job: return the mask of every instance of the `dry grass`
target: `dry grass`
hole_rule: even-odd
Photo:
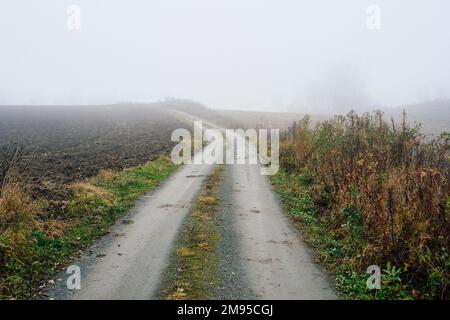
[[[204,197],[200,197],[199,200],[202,204],[207,205],[214,205],[218,202],[218,198],[213,196],[202,196]]]
[[[433,294],[442,298],[448,294],[449,277],[450,219],[450,191],[449,134],[444,134],[438,139],[428,142],[422,138],[415,127],[410,127],[405,120],[399,125],[385,121],[380,112],[373,115],[367,114],[360,116],[353,113],[320,123],[312,127],[307,117],[292,126],[281,142],[281,165],[289,172],[295,174],[303,173],[303,179],[314,181],[312,196],[316,204],[320,205],[319,216],[329,230],[339,237],[350,239],[346,254],[353,264],[362,270],[370,264],[384,265],[388,262],[405,269],[413,281],[432,287]]]
[[[112,206],[114,206],[117,200],[114,195],[103,188],[94,184],[89,181],[82,182],[74,183],[73,188],[77,194],[76,198],[71,201],[68,206],[68,211],[71,215],[76,217],[87,216],[102,215],[106,214],[105,208]]]
[[[13,183],[9,183],[2,188],[0,198],[0,235],[10,231],[30,230],[37,226],[37,217],[39,213],[39,208],[35,201],[31,197],[19,184]]]
[[[64,235],[64,231],[69,227],[70,227],[70,223],[66,221],[64,221],[60,219],[47,219],[43,221],[38,221],[39,230],[41,230],[51,239],[57,238],[62,236]]]
[[[177,249],[177,254],[183,257],[188,257],[196,255],[194,254],[196,253],[192,250],[186,247],[181,247]]]
[[[87,181],[83,181],[85,182],[79,182],[74,184],[73,187],[74,190],[80,193],[85,193],[94,196],[96,196],[104,198],[110,198],[111,194],[103,188],[102,188],[91,183]]]
[[[110,183],[114,182],[120,177],[120,173],[116,171],[111,170],[107,170],[101,169],[96,177],[96,178],[102,181]]]

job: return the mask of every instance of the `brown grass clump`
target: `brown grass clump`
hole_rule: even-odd
[[[63,236],[64,232],[66,229],[70,224],[67,222],[60,219],[47,219],[43,221],[38,221],[38,228],[44,232],[48,237],[52,239]]]
[[[177,254],[183,257],[187,257],[194,256],[195,254],[195,252],[191,249],[186,247],[182,247],[177,249]]]
[[[37,226],[37,216],[39,213],[38,207],[31,197],[19,184],[13,183],[9,183],[2,188],[0,196],[0,235],[9,231],[29,230]]]
[[[102,169],[102,171],[101,169],[96,177],[99,180],[109,183],[116,181],[120,176],[119,172],[111,170],[106,170]]]
[[[217,204],[218,200],[218,198],[217,197],[209,196],[202,196],[204,197],[200,197],[199,200],[202,204],[207,205],[213,205]]]
[[[74,216],[93,215],[101,215],[105,213],[104,207],[105,208],[113,205],[116,200],[113,194],[112,194],[103,188],[87,181],[83,182],[74,183],[73,188],[78,195],[69,203],[68,208],[68,212]]]
[[[73,185],[74,190],[75,190],[80,193],[85,193],[94,195],[105,198],[109,198],[110,194],[104,189],[88,182],[78,182]]]

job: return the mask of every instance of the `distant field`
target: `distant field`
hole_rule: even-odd
[[[446,99],[439,99],[433,101],[411,105],[404,108],[406,110],[407,118],[410,122],[416,122],[421,124],[422,132],[423,133],[430,136],[435,136],[439,135],[443,132],[450,132],[450,100]],[[400,118],[400,111],[397,111],[397,118]]]
[[[422,115],[415,113],[407,114],[407,120],[411,123],[417,122],[421,124],[421,132],[426,135],[432,137],[439,136],[443,132],[450,132],[450,119],[447,115],[437,114]],[[400,115],[393,118],[399,120],[400,119]]]
[[[271,128],[278,128],[281,130],[285,130],[292,124],[294,120],[297,121],[303,118],[305,114],[301,113],[285,112],[266,112],[244,111],[221,110],[217,110],[217,114],[233,123],[238,123],[246,127],[256,128],[260,127]],[[417,112],[417,110],[407,111],[407,121],[412,124],[417,123],[421,123],[421,133],[431,137],[440,135],[443,131],[450,132],[450,116],[441,112],[432,112],[428,113],[422,112]],[[323,121],[330,119],[333,115],[314,114],[310,114],[312,123]],[[401,112],[397,111],[392,113],[386,112],[386,117],[392,116],[396,122],[400,121],[402,117]]]
[[[22,106],[0,107],[0,176],[10,163],[14,161],[15,172],[23,183],[30,184],[34,195],[61,201],[66,198],[66,184],[96,175],[102,169],[111,169],[115,170],[142,164],[170,151],[173,145],[170,139],[171,133],[175,128],[186,127],[186,124],[175,118],[166,110],[156,105],[113,105],[92,107],[86,106],[62,106],[40,107]]]
[[[35,196],[61,200],[67,197],[67,184],[96,175],[102,169],[111,169],[115,170],[142,164],[170,151],[173,144],[169,139],[173,130],[180,127],[190,128],[191,124],[184,123],[166,109],[171,108],[190,113],[228,128],[278,128],[285,131],[294,121],[302,119],[305,114],[297,113],[241,111],[208,109],[199,104],[184,100],[171,100],[166,102],[143,105],[68,106],[0,106],[0,182],[11,161],[15,162],[15,168],[22,182],[29,184]],[[450,131],[450,122],[447,115],[436,112],[428,113],[420,113],[416,111],[407,115],[408,122],[422,122],[422,133],[435,136],[444,131]],[[311,115],[312,123],[329,119],[328,115]],[[398,112],[394,116],[397,122],[402,116]]]
[[[295,120],[297,121],[303,118],[305,114],[300,113],[278,112],[234,111],[236,110],[217,110],[217,112],[221,117],[225,117],[234,121],[238,123],[243,123],[246,127],[255,128],[277,128],[281,130],[287,129],[293,122]],[[328,118],[327,116],[315,115],[311,117],[313,122],[325,120]]]

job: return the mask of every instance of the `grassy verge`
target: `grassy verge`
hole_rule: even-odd
[[[143,194],[154,188],[173,173],[178,168],[168,158],[162,157],[144,165],[127,169],[121,172],[101,171],[97,176],[85,181],[74,184],[73,188],[75,192],[74,198],[68,202],[64,211],[43,216],[39,214],[45,207],[45,203],[41,203],[31,199],[26,192],[14,185],[4,188],[0,202],[0,249],[0,299],[29,298],[35,298],[38,294],[36,288],[44,281],[54,276],[61,268],[80,254],[83,249],[91,245],[94,241],[108,232],[109,227],[113,225],[117,219],[124,215]]]
[[[217,284],[218,263],[217,250],[219,239],[219,229],[216,215],[219,203],[218,193],[224,168],[219,166],[215,171],[206,181],[202,189],[199,197],[192,209],[183,227],[176,252],[174,254],[171,265],[166,272],[166,279],[163,286],[164,298],[169,299],[181,300],[196,299],[215,299],[218,282]]]
[[[450,134],[444,133],[430,141],[420,134],[420,125],[409,126],[405,114],[401,123],[385,120],[380,111],[360,115],[353,112],[312,125],[308,116],[292,125],[283,135],[280,144],[280,165],[283,170],[275,179],[290,212],[311,234],[312,242],[319,246],[319,255],[336,267],[338,289],[348,298],[387,299],[450,299],[450,293]],[[365,284],[367,267],[377,265],[383,271],[381,289],[368,291]]]
[[[329,228],[326,220],[318,213],[321,209],[320,203],[313,199],[314,185],[307,174],[300,174],[290,175],[281,169],[272,179],[273,186],[282,199],[285,210],[304,237],[305,241],[312,246],[319,261],[336,276],[336,288],[343,299],[414,299],[414,285],[402,282],[402,270],[389,265],[383,266],[381,289],[377,290],[368,290],[366,283],[369,276],[356,265],[350,254],[354,245],[360,246],[365,244],[356,243],[361,240],[351,236],[351,232],[344,236]],[[344,224],[341,228],[348,228]]]

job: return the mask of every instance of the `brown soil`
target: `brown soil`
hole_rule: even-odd
[[[120,105],[98,106],[47,106],[22,106],[0,107],[0,170],[0,182],[3,182],[4,172],[13,159],[15,169],[14,173],[15,179],[30,187],[35,197],[44,197],[54,205],[59,205],[71,195],[67,184],[96,175],[102,169],[117,170],[142,164],[170,151],[173,145],[170,139],[173,129],[190,126],[174,118],[165,108],[157,104],[150,105]]]

